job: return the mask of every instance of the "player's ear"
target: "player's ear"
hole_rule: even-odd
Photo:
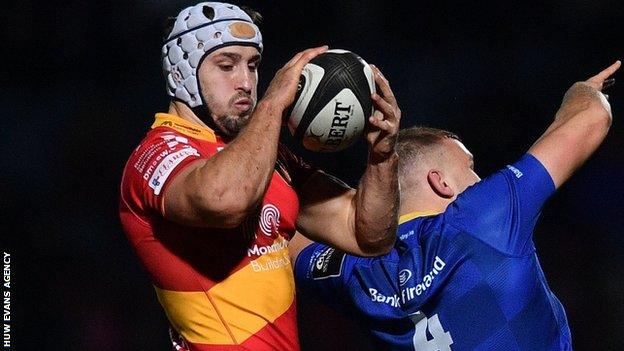
[[[446,199],[451,199],[455,195],[454,191],[451,187],[446,180],[442,171],[437,169],[433,169],[428,172],[427,176],[427,180],[429,185],[434,192],[439,196]]]

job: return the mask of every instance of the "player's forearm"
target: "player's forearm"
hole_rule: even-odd
[[[397,173],[398,167],[398,156],[393,152],[387,159],[381,162],[369,163],[361,180],[354,198],[355,204],[355,235],[359,246],[366,255],[375,255],[387,253],[392,247],[395,241],[398,218],[399,198],[399,189]]]
[[[562,105],[553,122],[542,136],[528,151],[542,162],[551,175],[557,188],[570,177],[574,171],[584,163],[596,150],[606,136],[612,121],[610,108],[604,95],[598,91],[581,83],[577,83],[566,93]]]
[[[207,210],[208,214],[228,217],[228,223],[223,224],[228,227],[238,225],[262,200],[272,176],[277,155],[279,134],[281,126],[281,113],[277,114],[271,107],[260,103],[254,112],[249,123],[229,145],[207,161],[194,172],[192,181],[194,185],[188,188],[201,189],[200,207]]]

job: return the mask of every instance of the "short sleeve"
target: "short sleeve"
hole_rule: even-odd
[[[459,196],[456,201],[451,204],[444,215],[444,220],[470,234],[500,251],[514,255],[524,255],[533,250],[532,239],[532,234],[543,204],[556,190],[552,179],[543,165],[532,155],[526,154],[521,159],[470,187]]]
[[[199,143],[193,139],[169,129],[160,127],[151,131],[141,144],[132,154],[124,171],[122,182],[122,198],[131,208],[143,211],[155,210],[163,214],[163,195],[167,186],[183,168],[199,158],[208,156],[201,154]]]
[[[357,258],[349,255],[341,251],[319,243],[313,243],[301,251],[297,258],[295,265],[295,275],[296,285],[299,291],[306,295],[317,298],[327,305],[337,310],[342,311],[347,304],[344,303],[345,297],[346,286],[355,265]]]

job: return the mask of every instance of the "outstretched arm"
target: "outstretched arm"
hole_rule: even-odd
[[[621,62],[617,61],[601,72],[585,81],[575,83],[566,93],[553,122],[545,132],[530,149],[529,153],[536,157],[546,168],[557,188],[567,180],[577,168],[581,166],[598,147],[605,138],[611,124],[612,118],[610,106],[605,95],[601,92],[607,79],[619,69]]]
[[[327,49],[325,46],[306,50],[297,54],[276,73],[264,96],[259,102],[252,115],[249,123],[227,147],[212,157],[195,161],[180,172],[166,190],[164,202],[166,218],[186,225],[230,228],[238,226],[258,205],[264,196],[274,170],[284,109],[293,102],[302,69],[307,62]]]
[[[392,247],[396,238],[397,214],[399,203],[399,194],[397,173],[398,165],[398,157],[395,151],[395,146],[401,113],[389,84],[378,69],[373,66],[375,80],[382,94],[373,94],[372,98],[377,110],[369,119],[370,125],[366,138],[369,145],[368,165],[356,191],[351,189],[338,180],[322,172],[318,172],[307,181],[300,193],[301,207],[297,223],[298,229],[312,240],[323,242],[347,252],[363,256],[377,255],[387,253]]]

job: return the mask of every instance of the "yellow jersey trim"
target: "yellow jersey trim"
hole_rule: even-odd
[[[216,134],[212,129],[196,124],[174,115],[166,113],[157,113],[155,116],[155,120],[151,127],[153,129],[157,127],[164,126],[171,128],[181,133],[194,138],[216,143]]]
[[[403,215],[399,217],[399,224],[401,224],[408,221],[418,217],[429,216],[436,215],[441,213],[443,212],[429,211],[416,211]]]

